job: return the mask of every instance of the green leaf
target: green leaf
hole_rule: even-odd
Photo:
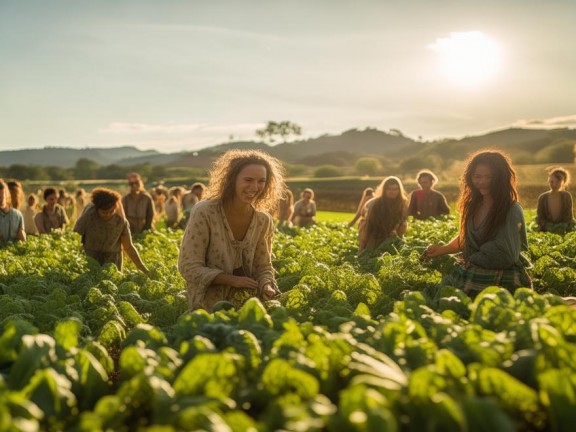
[[[57,344],[61,345],[65,350],[69,350],[74,347],[78,347],[78,341],[83,324],[79,320],[75,318],[70,318],[66,320],[58,322],[55,327],[54,333],[54,337]]]

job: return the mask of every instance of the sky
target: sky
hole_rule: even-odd
[[[423,140],[462,137],[510,127],[576,127],[576,0],[199,0],[0,0],[0,150],[51,147],[98,148],[128,145],[167,153],[194,150],[231,141],[256,139],[255,132],[269,121],[290,121],[301,125],[304,139],[369,127],[383,130],[398,129],[406,136]]]

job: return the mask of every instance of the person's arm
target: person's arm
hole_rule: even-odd
[[[539,196],[537,205],[537,209],[536,222],[540,229],[541,231],[545,226],[547,222],[548,222],[546,216],[546,202],[547,194],[545,193]]]
[[[145,230],[151,230],[153,221],[154,220],[155,212],[154,206],[152,198],[148,195],[145,196],[149,199],[147,199],[146,218],[145,224],[143,228]]]
[[[440,214],[446,214],[446,215],[450,213],[450,208],[448,204],[445,196],[440,192],[438,192],[439,198],[439,210]]]
[[[569,191],[564,191],[563,196],[563,200],[562,217],[561,221],[566,223],[571,222],[574,220],[573,209],[573,200],[571,195]]]
[[[22,214],[20,214],[19,219],[19,223],[17,235],[18,240],[22,242],[26,242],[26,235],[24,227],[24,220]]]
[[[310,216],[314,218],[315,218],[317,212],[316,203],[317,202],[313,201],[312,200],[311,205],[312,210]]]
[[[44,225],[44,220],[42,212],[40,212],[35,215],[34,219],[37,229],[40,234],[47,234],[48,232]]]
[[[503,269],[510,268],[513,264],[517,262],[523,248],[522,239],[525,238],[526,227],[523,212],[520,206],[517,203],[509,212],[504,225],[497,232],[494,238],[485,242],[481,245],[479,250],[468,257],[467,261],[482,268],[493,269]]]
[[[453,254],[461,252],[462,248],[459,240],[459,236],[457,235],[447,244],[434,244],[427,247],[423,255],[427,258],[433,258],[448,254]]]
[[[125,229],[122,233],[120,238],[123,249],[139,270],[145,274],[149,274],[149,271],[142,261],[137,250],[136,249],[133,244],[129,229]]]
[[[301,205],[301,201],[297,201],[294,206],[294,208],[291,215],[289,219],[289,221],[293,223],[297,215],[299,214]]]
[[[64,230],[69,223],[69,219],[65,209],[66,208],[62,207],[62,224],[61,228],[64,232]]]
[[[417,213],[417,203],[415,191],[413,191],[410,196],[410,201],[407,212],[408,216],[416,217]]]
[[[274,297],[280,293],[276,286],[274,271],[271,260],[272,250],[272,240],[274,231],[273,220],[269,215],[266,224],[260,234],[256,247],[254,258],[254,273],[258,282],[258,287],[266,300]]]

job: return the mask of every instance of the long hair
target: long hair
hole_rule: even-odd
[[[4,197],[6,201],[6,205],[9,207],[13,206],[12,205],[12,199],[10,191],[8,185],[4,180],[0,178],[0,184],[2,189],[4,189]]]
[[[400,179],[394,176],[391,176],[384,179],[377,189],[375,195],[374,201],[370,208],[366,223],[366,234],[369,242],[377,245],[390,236],[392,231],[402,222],[408,199]],[[385,188],[394,184],[398,185],[400,190],[398,195],[395,199],[386,198]]]
[[[210,171],[210,179],[208,187],[205,193],[207,199],[219,199],[224,205],[229,203],[234,199],[236,181],[239,174],[246,166],[254,164],[266,167],[266,182],[261,192],[256,198],[254,202],[254,207],[258,209],[265,210],[271,213],[275,210],[285,188],[284,179],[284,169],[280,161],[264,152],[259,150],[242,150],[234,149],[226,152],[219,157],[214,163]]]
[[[457,206],[460,216],[459,244],[463,247],[466,236],[468,225],[482,204],[483,199],[481,193],[473,184],[472,177],[479,165],[484,165],[489,167],[491,171],[490,193],[493,200],[493,204],[485,220],[485,228],[481,242],[490,239],[501,225],[505,223],[508,212],[512,204],[518,201],[518,196],[516,181],[516,174],[509,158],[506,154],[498,150],[488,150],[474,153],[468,160],[461,181],[461,191]]]
[[[6,183],[9,189],[12,203],[12,207],[16,209],[20,209],[24,196],[22,185],[19,181],[11,180]]]

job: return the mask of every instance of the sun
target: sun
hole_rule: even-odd
[[[502,49],[498,43],[479,31],[471,31],[467,32],[452,32],[449,37],[439,38],[429,47],[438,54],[442,75],[451,83],[464,87],[478,87],[486,83],[495,77],[499,71],[502,59]]]

